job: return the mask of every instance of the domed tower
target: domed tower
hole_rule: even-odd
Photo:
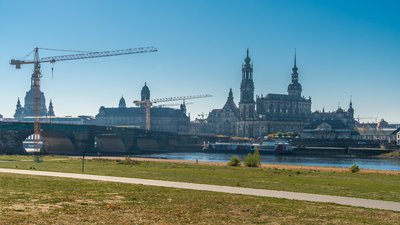
[[[353,119],[354,117],[354,110],[352,106],[352,99],[350,98],[349,108],[347,112],[349,118]]]
[[[145,84],[142,89],[141,92],[141,101],[148,100],[150,100],[150,91],[145,81]]]
[[[292,69],[291,82],[288,87],[288,95],[293,96],[297,96],[301,97],[302,87],[300,83],[299,82],[298,73],[298,69],[296,63],[296,52],[295,50],[294,61],[294,66]]]
[[[50,100],[48,114],[48,116],[53,116],[54,118],[55,114],[53,104],[51,98]]]
[[[122,96],[119,102],[119,108],[126,108],[126,102],[123,96]]]
[[[249,49],[247,49],[247,53],[246,57],[242,66],[242,78],[240,90],[240,103],[239,101],[240,119],[243,120],[250,120],[254,118],[255,116],[255,108],[254,93],[253,70],[253,64],[251,63],[251,59],[249,56]]]

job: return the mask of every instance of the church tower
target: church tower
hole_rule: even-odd
[[[296,52],[295,50],[294,61],[294,65],[292,69],[291,82],[288,87],[288,95],[292,96],[296,96],[301,97],[302,87],[300,83],[299,82],[298,73],[298,69],[296,63]]]
[[[55,114],[53,104],[51,98],[50,100],[48,114],[48,116],[53,116],[54,118]]]
[[[145,84],[142,89],[141,92],[141,101],[148,100],[150,100],[150,91],[145,81]]]
[[[126,102],[123,96],[122,96],[119,102],[119,108],[126,108]]]
[[[15,119],[20,118],[24,117],[23,116],[23,107],[21,106],[20,99],[18,98],[16,106],[16,108],[14,116]]]
[[[251,59],[249,56],[249,49],[247,49],[247,55],[242,66],[242,78],[240,90],[240,100],[239,104],[240,116],[240,120],[250,120],[254,119],[255,115],[255,108],[254,93],[253,70],[253,64],[251,63]]]
[[[353,106],[352,103],[352,99],[350,98],[349,108],[347,112],[349,118],[353,119],[354,117],[354,110],[352,106]]]

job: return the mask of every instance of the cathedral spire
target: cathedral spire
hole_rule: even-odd
[[[302,88],[301,84],[299,83],[297,63],[297,55],[296,50],[295,48],[294,57],[294,64],[292,70],[291,78],[291,82],[288,87],[288,94],[290,95],[297,96],[301,96]]]
[[[48,114],[48,116],[55,116],[53,104],[51,98],[50,100]]]
[[[352,109],[352,96],[350,96],[350,99],[349,108]]]
[[[350,96],[350,100],[349,107],[348,112],[347,110],[348,117],[353,118],[354,118],[354,111],[352,101],[352,96]]]
[[[298,69],[296,64],[297,64],[296,50],[295,48],[294,59],[294,65],[292,69],[292,83],[298,83]]]

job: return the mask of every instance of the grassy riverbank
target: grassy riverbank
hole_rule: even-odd
[[[183,190],[106,182],[86,181],[70,179],[20,175],[0,174],[0,224],[151,224],[274,224],[396,224],[400,219],[400,213],[387,211],[358,208],[329,204],[287,200],[199,191]]]
[[[393,174],[361,173],[357,173],[301,169],[292,170],[288,169],[257,168],[234,167],[158,162],[140,162],[129,160],[114,161],[108,160],[86,160],[84,173],[102,175],[154,179],[221,185],[247,187],[277,190],[323,194],[365,198],[400,202],[400,176]],[[72,158],[45,156],[42,162],[38,163],[33,162],[31,157],[23,156],[0,156],[0,167],[4,168],[31,169],[46,171],[51,171],[81,173],[81,160]],[[2,162],[6,158],[13,161]]]

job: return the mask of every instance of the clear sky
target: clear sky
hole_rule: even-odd
[[[19,71],[8,64],[10,59],[23,57],[35,47],[96,51],[151,46],[157,47],[160,52],[96,59],[58,62],[54,66],[54,78],[51,74],[51,66],[44,64],[42,68],[42,88],[48,101],[53,100],[56,115],[96,115],[100,106],[116,107],[121,96],[125,97],[128,105],[133,105],[132,101],[140,98],[141,87],[147,82],[153,98],[211,93],[213,98],[192,100],[193,104],[187,106],[193,120],[198,114],[223,107],[231,87],[238,104],[242,62],[248,47],[254,66],[255,94],[286,93],[293,64],[294,49],[297,48],[297,63],[304,96],[312,96],[312,110],[336,110],[338,105],[347,109],[351,94],[356,116],[384,118],[392,122],[400,122],[399,86],[400,82],[400,3],[393,1],[342,0],[328,1],[279,0],[273,1],[249,0],[163,0],[123,1],[71,0],[43,1],[0,0],[0,75],[2,84],[0,90],[0,113],[9,118],[13,115],[17,97],[23,98],[30,87],[31,65],[26,65]],[[40,56],[52,56],[66,53],[42,51]]]

